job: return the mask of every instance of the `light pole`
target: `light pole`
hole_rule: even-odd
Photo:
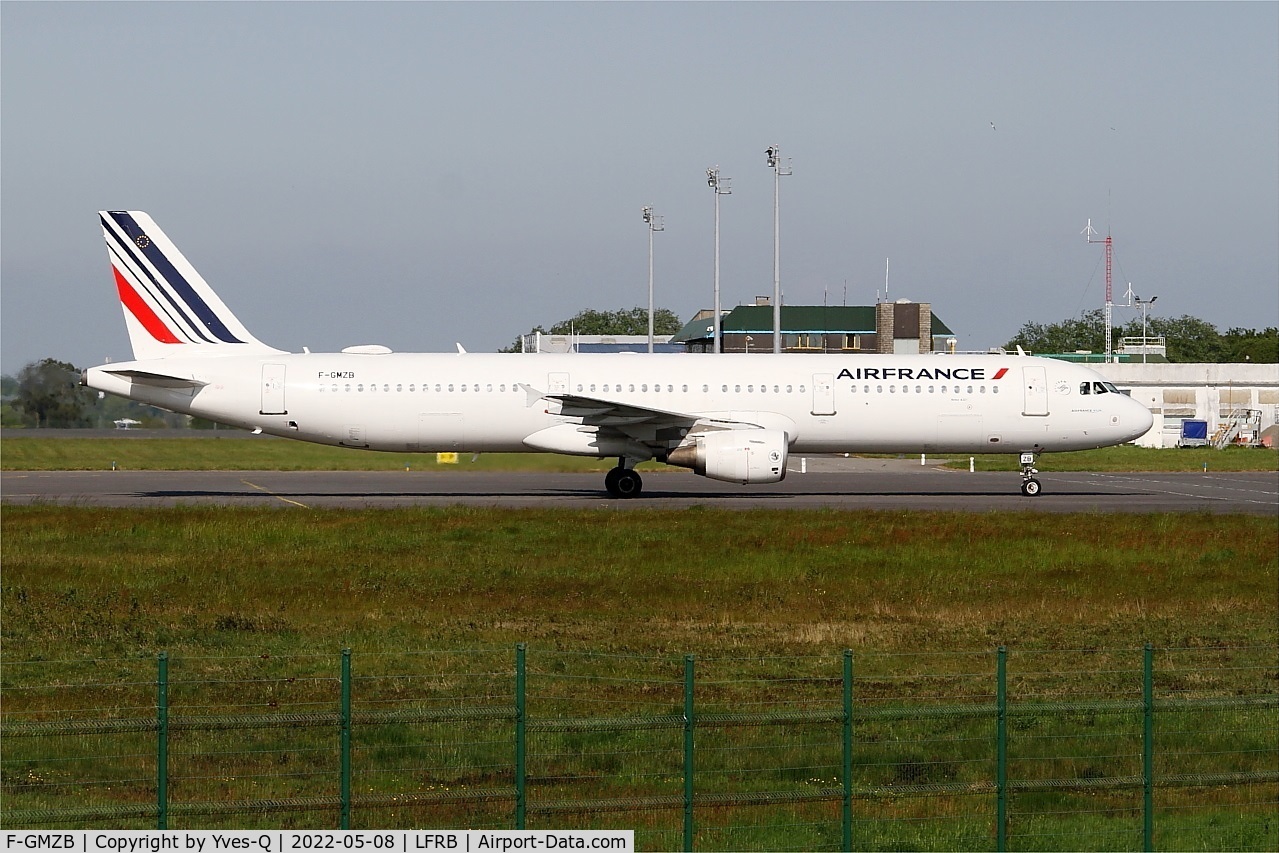
[[[781,353],[781,308],[779,199],[780,177],[792,175],[789,163],[785,166],[781,166],[780,148],[774,145],[766,149],[769,167],[773,169],[775,178],[774,197],[774,279],[773,302],[773,353]]]
[[[731,194],[731,189],[729,185],[731,178],[721,177],[718,165],[707,169],[706,173],[708,182],[714,193],[714,277],[713,322],[713,353],[721,353],[720,278],[719,245],[719,196]]]
[[[1147,300],[1143,300],[1139,297],[1134,297],[1133,301],[1140,306],[1142,313],[1143,330],[1142,341],[1143,364],[1147,362],[1148,343],[1147,336],[1147,318],[1148,310],[1159,297],[1155,296]]]
[[[648,245],[649,254],[648,259],[648,343],[647,350],[651,355],[654,351],[654,295],[653,236],[654,232],[664,230],[662,218],[654,214],[651,206],[646,206],[642,209],[644,222],[648,225],[649,236]]]

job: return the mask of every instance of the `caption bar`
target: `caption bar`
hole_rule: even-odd
[[[75,853],[159,853],[176,850],[185,853],[307,853],[311,851],[358,851],[396,853],[427,851],[447,851],[451,853],[572,850],[629,853],[634,850],[634,830],[429,830],[339,831],[155,830],[74,830],[59,832],[20,831],[3,833],[5,853],[29,853],[33,851],[71,851]]]

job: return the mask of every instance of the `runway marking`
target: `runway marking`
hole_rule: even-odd
[[[279,495],[265,488],[245,479],[241,479],[241,483],[267,494],[283,502],[294,505],[301,508],[312,509],[307,505],[302,503]]]
[[[1103,483],[1110,482],[1141,485],[1152,484],[1157,487],[1176,487],[1174,488],[1152,488],[1150,492],[1201,499],[1207,501],[1236,501],[1264,505],[1271,505],[1275,503],[1275,493],[1264,488],[1242,488],[1238,486],[1217,485],[1220,481],[1231,482],[1222,478],[1206,477],[1201,482],[1175,483],[1163,480],[1126,475],[1118,475],[1097,472],[1089,475],[1093,482]],[[1236,493],[1237,496],[1209,494],[1214,491]],[[1198,485],[1203,491],[1180,491],[1188,486],[1192,488]],[[1260,499],[1250,496],[1261,495]]]

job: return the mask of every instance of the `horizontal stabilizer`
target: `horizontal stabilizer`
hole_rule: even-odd
[[[128,379],[134,382],[162,388],[201,388],[209,383],[197,380],[189,376],[178,376],[133,369],[122,369],[120,370],[102,370],[106,373]]]

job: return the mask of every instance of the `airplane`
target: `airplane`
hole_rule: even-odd
[[[291,353],[266,345],[249,332],[147,213],[139,211],[100,211],[102,229],[135,360],[86,369],[81,384],[100,391],[259,433],[335,446],[393,452],[546,452],[618,460],[604,479],[605,490],[612,498],[636,498],[644,485],[635,465],[654,459],[712,479],[742,484],[772,484],[785,479],[789,455],[843,453],[1019,454],[1023,495],[1041,494],[1036,460],[1043,453],[1098,448],[1134,440],[1153,427],[1151,412],[1088,367],[1020,353],[968,354],[517,354],[445,353],[396,353],[380,345],[351,346],[337,353]]]

